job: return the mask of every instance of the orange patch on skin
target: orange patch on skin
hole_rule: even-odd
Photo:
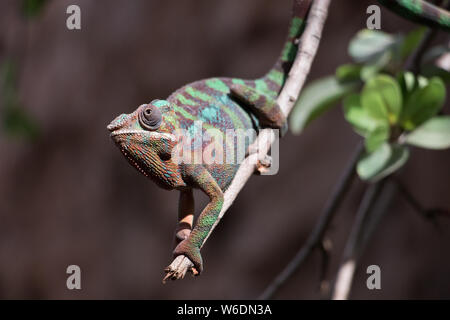
[[[186,223],[190,225],[192,227],[194,216],[193,214],[189,214],[179,221],[180,225],[182,223]]]

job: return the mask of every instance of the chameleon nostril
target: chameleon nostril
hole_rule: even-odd
[[[108,130],[112,132],[113,131],[118,127],[112,123],[108,125],[107,128]]]

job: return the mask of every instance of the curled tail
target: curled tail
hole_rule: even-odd
[[[285,82],[288,74],[293,62],[295,59],[297,51],[297,45],[296,41],[301,35],[304,29],[306,23],[306,19],[312,0],[294,0],[293,9],[293,16],[290,23],[288,35],[282,51],[274,66],[270,70],[263,78],[259,79],[269,84],[270,91],[279,93]]]
[[[450,33],[450,12],[427,2],[423,0],[378,0],[381,4],[391,10],[409,20],[435,28],[440,28]]]

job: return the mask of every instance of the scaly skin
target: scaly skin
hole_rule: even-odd
[[[429,3],[425,1],[421,0],[377,0],[384,6],[398,14],[408,19],[416,22],[421,23],[434,28],[440,28],[448,32],[450,31],[450,13],[447,11]]]
[[[112,121],[108,128],[111,132],[111,137],[131,164],[143,174],[165,189],[176,189],[180,191],[178,218],[179,222],[176,231],[176,245],[173,256],[185,255],[192,261],[198,274],[202,271],[203,266],[200,248],[216,220],[223,204],[223,193],[227,190],[239,167],[239,163],[180,163],[173,160],[173,151],[178,142],[177,130],[183,129],[193,135],[199,134],[208,135],[207,130],[216,128],[216,133],[222,136],[224,150],[237,153],[237,144],[226,142],[225,137],[227,130],[246,129],[258,130],[264,127],[286,129],[286,120],[275,100],[284,84],[287,74],[296,55],[297,48],[295,41],[301,34],[304,28],[306,16],[312,0],[295,0],[292,20],[287,39],[281,55],[272,69],[264,77],[254,80],[246,80],[235,78],[211,78],[189,84],[177,90],[165,100],[155,100],[148,104],[141,105],[132,114],[122,114]],[[194,209],[192,188],[199,188],[211,199],[198,218],[195,226],[192,230]],[[190,150],[193,154],[197,151],[205,151],[211,142],[204,139],[201,144],[195,144]],[[245,150],[257,136],[252,134],[245,144]],[[195,125],[196,120],[203,122],[201,128]]]
[[[216,220],[223,204],[223,193],[227,190],[239,167],[239,163],[225,164],[187,163],[174,161],[173,152],[178,142],[177,130],[184,129],[194,136],[199,134],[208,135],[206,130],[215,129],[223,138],[228,129],[260,129],[264,127],[286,128],[285,118],[275,100],[283,86],[297,49],[294,40],[301,35],[311,0],[294,0],[294,12],[287,40],[280,57],[273,68],[264,77],[254,80],[246,80],[235,78],[211,78],[189,84],[177,90],[165,100],[154,100],[148,104],[143,104],[130,114],[122,114],[112,121],[108,128],[111,132],[111,137],[131,164],[144,175],[150,178],[163,188],[171,190],[175,189],[180,191],[178,218],[179,222],[176,231],[176,245],[174,255],[186,255],[193,263],[199,274],[202,270],[203,264],[199,249]],[[449,13],[420,0],[378,0],[385,6],[410,19],[449,30]],[[200,189],[210,198],[209,202],[200,215],[193,230],[194,200],[192,192],[193,187]],[[195,144],[189,152],[206,151],[211,142],[204,139],[201,144]],[[237,144],[228,144],[223,140],[223,150],[230,150],[236,153]],[[254,141],[255,135],[246,141],[245,148]],[[195,125],[196,120],[204,124],[200,128]]]

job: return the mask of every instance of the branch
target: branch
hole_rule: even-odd
[[[406,62],[406,66],[405,69],[409,70],[417,76],[420,72],[421,65],[422,59],[426,51],[426,50],[432,42],[435,37],[436,37],[437,33],[438,32],[434,29],[428,29],[425,34],[424,37],[418,47],[414,52],[408,59]]]
[[[312,5],[311,9],[308,16],[306,28],[300,40],[299,46],[296,58],[292,66],[285,84],[277,100],[277,101],[285,115],[289,114],[297,99],[309,72],[320,42],[323,26],[326,19],[329,5],[331,0],[315,0]],[[262,155],[267,154],[272,143],[275,139],[274,131],[270,129],[263,129],[249,150],[258,150],[258,154],[253,153],[244,159],[239,168],[230,186],[224,194],[224,203],[221,211],[214,225],[205,239],[204,244],[213,230],[235,199],[250,177],[255,171],[258,158]],[[193,264],[187,257],[181,255],[176,257],[173,261],[166,269],[166,275],[163,281],[167,279],[180,279],[184,277],[188,270],[192,270]]]
[[[397,177],[392,177],[392,181],[396,184],[399,192],[410,206],[414,209],[414,211],[420,214],[424,218],[433,223],[434,227],[439,228],[439,225],[437,219],[439,216],[450,217],[450,210],[443,208],[425,208],[408,189]]]
[[[327,202],[316,225],[307,240],[305,245],[301,248],[285,268],[272,282],[258,298],[264,300],[272,298],[281,285],[285,283],[296,271],[301,265],[310,255],[314,249],[320,247],[322,243],[323,237],[328,226],[349,188],[355,176],[356,172],[355,168],[360,156],[364,149],[364,143],[360,141],[353,155],[333,191],[332,195]]]
[[[343,300],[348,298],[357,262],[362,254],[365,247],[381,217],[390,203],[392,193],[388,193],[383,190],[385,195],[384,200],[379,200],[379,195],[386,180],[383,180],[369,186],[365,193],[357,212],[354,224],[344,250],[343,260],[338,271],[332,298],[335,300]],[[379,202],[378,208],[374,208],[375,202]]]

